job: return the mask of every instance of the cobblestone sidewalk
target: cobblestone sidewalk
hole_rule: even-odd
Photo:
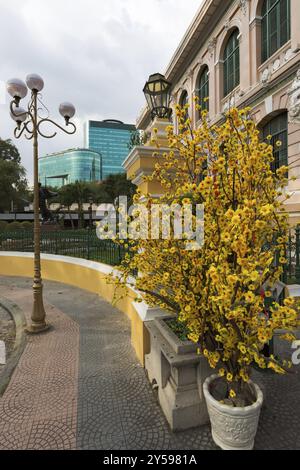
[[[43,335],[30,337],[20,362],[4,395],[0,400],[0,449],[155,449],[192,449],[217,449],[211,438],[209,425],[188,432],[172,433],[167,424],[145,375],[135,356],[130,344],[130,325],[126,317],[97,296],[72,287],[52,282],[45,282],[45,305],[49,321],[54,328]],[[256,441],[256,449],[300,449],[300,382],[299,375],[280,377],[265,375],[258,378],[265,385],[267,399],[262,414]],[[29,318],[31,306],[31,281],[26,279],[0,277],[0,295],[10,299],[17,303]]]

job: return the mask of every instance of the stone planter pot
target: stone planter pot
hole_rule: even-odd
[[[206,401],[212,429],[212,436],[215,443],[224,450],[252,450],[254,446],[254,441],[257,430],[261,408],[263,401],[263,394],[259,387],[251,381],[251,385],[255,388],[257,399],[253,405],[245,407],[232,407],[220,403],[210,394],[210,386],[215,379],[219,376],[213,375],[205,380],[203,387],[204,394]]]
[[[197,354],[198,345],[189,341],[181,341],[168,326],[165,319],[174,319],[174,317],[168,317],[164,319],[157,319],[144,323],[149,334],[150,344],[150,351],[145,357],[145,367],[150,383],[156,388],[160,405],[170,426],[173,431],[184,430],[209,423],[209,418],[203,391],[203,385],[206,378],[212,374],[212,370],[209,365],[205,357]]]

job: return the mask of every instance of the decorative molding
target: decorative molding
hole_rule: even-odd
[[[214,37],[208,42],[208,48],[207,46],[208,52],[209,54],[211,58],[212,58],[215,52],[217,43],[217,39],[218,38]]]
[[[261,79],[262,84],[264,84],[268,83],[268,82],[270,78],[270,74],[271,76],[270,72],[268,68],[267,68],[262,72]]]
[[[278,57],[273,63],[272,69],[273,71],[274,72],[278,70],[281,64],[280,60]]]
[[[284,58],[284,59],[286,62],[290,60],[294,55],[294,54],[291,48],[289,48],[286,52]]]
[[[288,93],[288,102],[289,118],[289,122],[296,124],[294,123],[300,124],[300,67],[297,71],[296,76]]]
[[[186,75],[187,79],[192,79],[194,74],[194,69],[191,69],[187,71]]]
[[[228,19],[224,24],[224,30],[227,31],[230,29],[230,20]]]
[[[265,99],[265,107],[266,115],[271,114],[273,111],[273,97],[274,96],[270,95]]]
[[[293,59],[295,55],[292,50],[289,43],[282,48],[275,54],[270,58],[259,68],[260,74],[260,79],[262,84],[264,85],[268,84],[274,74],[278,74],[278,71],[288,62]]]
[[[239,0],[239,6],[244,16],[245,16],[247,12],[247,8],[248,0]]]
[[[255,27],[257,26],[261,26],[262,18],[261,16],[258,16],[254,17],[251,21],[250,19],[249,26],[251,30]]]
[[[234,107],[236,102],[235,96],[234,94],[230,96],[226,99],[226,100],[223,106],[223,112],[227,112],[230,109]]]
[[[203,65],[203,60],[200,60],[196,62],[192,67],[192,71],[194,72]]]

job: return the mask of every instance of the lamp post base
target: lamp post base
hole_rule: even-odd
[[[42,323],[44,324],[32,324],[26,327],[25,329],[26,333],[31,334],[37,334],[42,333],[50,329],[51,327],[51,325],[47,323]]]

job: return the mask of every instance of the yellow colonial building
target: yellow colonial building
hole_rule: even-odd
[[[290,164],[290,176],[296,176],[296,180],[289,183],[287,190],[291,196],[287,204],[292,226],[300,222],[300,0],[205,0],[196,15],[175,52],[165,72],[165,78],[171,85],[171,108],[178,103],[182,105],[189,103],[189,112],[193,127],[200,126],[199,115],[192,97],[198,96],[202,106],[207,108],[211,124],[221,123],[225,111],[232,106],[242,107],[251,106],[253,117],[262,131],[262,137],[272,134],[274,142],[280,139],[282,146],[275,153],[274,169],[284,164]],[[123,164],[129,177],[146,192],[159,193],[159,187],[146,187],[141,178],[151,172],[153,161],[153,147],[136,147]],[[149,131],[154,127],[149,107],[145,107],[137,120],[137,128]],[[162,139],[163,130],[167,120],[159,120],[158,125]],[[177,129],[177,122],[173,112],[173,124]],[[204,97],[209,97],[209,101],[205,102]]]

